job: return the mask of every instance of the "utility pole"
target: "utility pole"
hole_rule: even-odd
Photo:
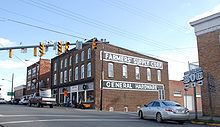
[[[13,84],[14,76],[14,72],[12,75],[12,80],[11,93],[11,100],[12,102],[13,94],[14,94],[13,91]]]
[[[101,88],[100,88],[101,90],[100,93],[101,91],[100,96],[100,111],[102,111],[103,103],[103,86],[104,74],[103,63],[104,65],[103,61],[104,49],[104,45],[102,42],[102,58],[101,56],[102,60],[101,63],[102,61],[101,66]]]

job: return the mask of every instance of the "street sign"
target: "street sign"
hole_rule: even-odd
[[[14,92],[7,92],[7,96],[13,96],[14,94]]]
[[[191,82],[194,82],[202,80],[204,78],[203,73],[203,71],[200,66],[199,68],[193,69],[184,73],[183,82],[185,84],[187,84]]]

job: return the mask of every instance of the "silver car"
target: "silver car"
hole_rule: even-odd
[[[171,120],[179,122],[181,124],[182,124],[186,121],[189,120],[189,110],[186,108],[182,107],[179,103],[172,101],[159,100],[155,100],[147,104],[140,108],[138,112],[138,116],[142,119],[156,119],[157,122],[162,122],[166,120]]]

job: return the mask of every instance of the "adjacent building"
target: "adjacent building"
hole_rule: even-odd
[[[97,41],[97,49],[92,49],[92,39],[82,44],[82,49],[73,48],[68,53],[64,53],[56,57],[51,60],[51,83],[52,93],[56,98],[59,105],[67,102],[67,97],[71,102],[72,104],[79,103],[85,103],[91,105],[91,108],[104,110],[119,111],[137,111],[138,107],[149,102],[150,101],[156,99],[168,99],[169,95],[168,78],[168,63],[159,59],[148,56],[120,47],[105,42]]]
[[[50,78],[50,70],[51,66],[50,64],[50,60],[46,59],[40,59],[39,61],[27,67],[26,88],[26,94],[28,95],[32,94],[36,92],[39,92],[39,89],[50,89],[51,85]]]
[[[191,111],[195,111],[194,108],[195,110],[194,103],[195,105],[194,98],[194,93],[193,86],[191,86],[187,88],[185,86],[183,83],[183,81],[170,80],[169,83],[169,98],[170,100],[175,101],[179,103],[183,106],[188,108]],[[201,86],[197,85],[196,88],[197,107],[197,111],[201,112],[202,111],[201,94]]]
[[[205,75],[203,82],[202,90],[202,98],[203,114],[206,115],[210,115],[212,110],[213,111],[213,115],[218,116],[220,116],[220,101],[217,100],[220,99],[220,88],[220,13],[216,13],[216,14],[194,21],[189,24],[194,27],[195,31],[195,34],[197,38],[197,42],[199,61],[199,65],[203,68]]]
[[[21,85],[14,88],[14,98],[15,100],[19,100],[23,97],[22,96],[26,95],[26,85]]]

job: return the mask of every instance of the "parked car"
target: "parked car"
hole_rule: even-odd
[[[23,96],[19,102],[19,104],[26,105],[27,105],[29,101],[28,96]]]
[[[6,104],[6,100],[4,98],[0,98],[0,104]]]
[[[189,120],[189,110],[187,108],[183,107],[178,103],[173,101],[159,100],[155,100],[147,104],[140,108],[138,112],[138,116],[142,119],[156,119],[157,122],[169,121],[170,120],[180,122],[178,123],[182,124],[186,121]]]

